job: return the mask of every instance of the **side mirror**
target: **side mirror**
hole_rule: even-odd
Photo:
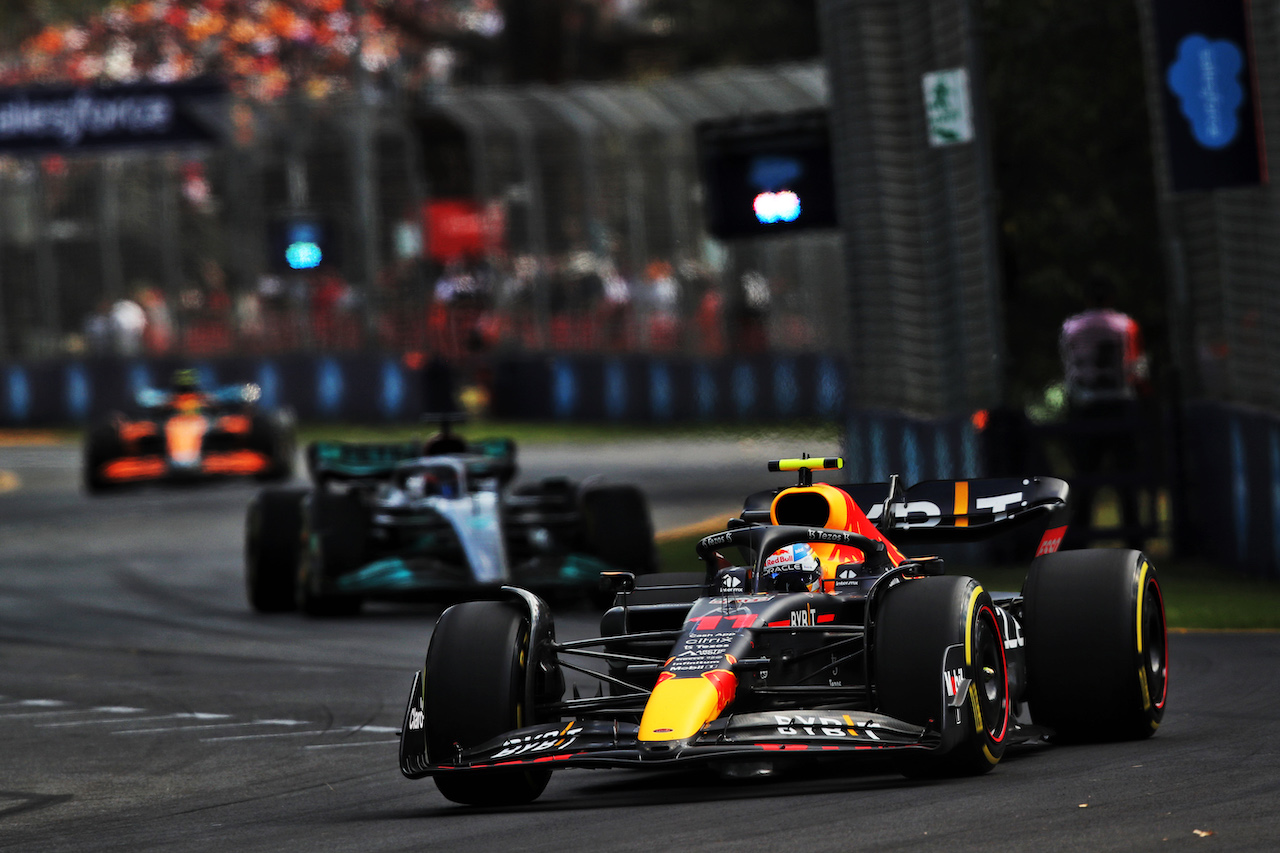
[[[925,556],[912,558],[900,566],[900,568],[907,569],[913,569],[923,575],[930,576],[939,576],[945,574],[945,567],[943,559],[937,556]]]
[[[635,576],[633,572],[619,571],[606,571],[600,573],[599,586],[602,592],[613,593],[629,593],[635,590]]]

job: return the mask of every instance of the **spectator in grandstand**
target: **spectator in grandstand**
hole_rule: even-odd
[[[129,298],[122,298],[113,303],[110,310],[111,327],[115,344],[114,349],[116,354],[130,357],[138,355],[142,349],[143,336],[147,321],[145,312],[138,303]]]
[[[749,270],[742,275],[734,306],[734,312],[736,316],[736,336],[734,343],[737,350],[748,353],[765,351],[768,347],[767,323],[772,302],[772,291],[768,279],[757,270]]]
[[[92,355],[106,355],[111,354],[113,347],[113,339],[111,309],[111,300],[103,299],[98,304],[95,310],[86,317],[84,323],[84,335],[87,352]]]
[[[679,339],[679,308],[681,290],[670,263],[660,260],[653,260],[646,269],[646,280],[650,313],[648,333],[648,343],[651,348],[658,351],[674,349]]]
[[[174,323],[163,292],[154,286],[144,284],[139,287],[137,300],[146,314],[146,323],[144,333],[144,346],[149,354],[163,354],[168,352],[173,345],[174,331]]]

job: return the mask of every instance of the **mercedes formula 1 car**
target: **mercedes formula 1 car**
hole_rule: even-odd
[[[812,469],[839,467],[839,459],[801,459],[770,463],[771,470],[797,470],[799,485],[752,494],[730,528],[697,543],[706,571],[687,577],[611,575],[618,602],[601,619],[601,637],[559,642],[548,605],[530,591],[507,586],[504,599],[459,603],[442,613],[408,698],[400,741],[400,769],[409,778],[432,777],[445,798],[464,804],[504,805],[531,801],[543,791],[552,770],[575,767],[675,768],[701,761],[727,775],[762,775],[794,761],[884,755],[908,776],[972,775],[990,771],[1011,744],[1037,739],[1137,739],[1153,734],[1164,713],[1168,667],[1164,609],[1157,575],[1147,556],[1132,550],[1059,551],[1068,484],[1053,478],[928,481],[905,489],[897,482],[836,486],[812,481]],[[1037,521],[1046,527],[1020,593],[987,591],[973,578],[947,574],[939,557],[906,557],[901,549],[914,545],[970,541]],[[595,695],[566,694],[566,672],[598,681]]]
[[[114,413],[86,433],[82,478],[87,492],[97,494],[125,485],[160,482],[167,483],[207,481],[220,478],[251,476],[264,480],[286,479],[294,473],[295,429],[293,415],[285,410],[268,411],[259,407],[260,389],[254,383],[230,385],[206,391],[200,388],[193,370],[178,371],[170,391],[147,387],[136,394],[137,416]]]
[[[624,485],[583,485],[559,477],[513,486],[517,471],[514,443],[508,439],[466,440],[447,432],[431,441],[387,444],[315,442],[306,451],[312,486],[264,488],[251,503],[247,512],[245,555],[247,594],[252,607],[263,612],[299,609],[311,615],[347,615],[358,611],[364,600],[443,601],[488,595],[511,583],[552,597],[599,597],[600,573],[613,570],[654,571],[656,556],[647,500],[637,488]]]

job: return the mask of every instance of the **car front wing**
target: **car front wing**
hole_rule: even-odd
[[[516,729],[470,749],[459,749],[445,760],[428,757],[420,671],[416,676],[401,731],[400,762],[403,775],[414,779],[454,772],[526,766],[597,768],[619,767],[650,768],[714,760],[741,760],[798,759],[874,753],[890,750],[938,748],[942,742],[940,734],[882,714],[855,710],[794,710],[757,712],[733,715],[712,722],[686,743],[640,743],[638,724],[601,719],[574,719]]]

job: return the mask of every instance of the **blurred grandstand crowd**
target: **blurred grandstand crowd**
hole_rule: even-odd
[[[203,272],[204,286],[187,288],[172,302],[159,288],[143,285],[126,298],[101,302],[68,347],[93,355],[162,355],[175,352],[197,355],[254,354],[311,349],[338,351],[370,348],[459,359],[507,350],[686,353],[711,356],[762,351],[770,347],[769,324],[779,328],[791,348],[812,345],[813,331],[797,309],[772,316],[775,297],[769,282],[760,272],[747,272],[729,293],[723,291],[716,276],[699,264],[653,261],[638,276],[626,277],[611,263],[584,252],[545,261],[525,255],[507,263],[490,259],[460,260],[433,267],[439,274],[423,283],[423,270],[404,264],[385,273],[372,300],[366,299],[328,265],[306,274],[264,275],[254,289],[231,291],[216,265],[207,264]]]
[[[37,351],[19,344],[27,320],[40,319],[35,297],[16,295],[28,273],[8,271],[9,350],[15,353],[162,354],[178,352],[201,355],[374,347],[458,357],[507,349],[719,353],[811,346],[813,312],[788,276],[750,261],[717,271],[696,260],[659,256],[628,270],[611,258],[582,250],[537,256],[497,249],[448,255],[431,252],[429,235],[418,235],[422,249],[381,259],[375,281],[352,283],[350,272],[328,262],[314,269],[249,276],[226,262],[224,240],[203,240],[183,247],[181,282],[151,283],[130,272],[109,288],[67,265],[61,308],[45,311],[44,321],[61,339]],[[512,15],[531,13],[505,0],[118,0],[86,19],[46,25],[0,56],[0,87],[177,82],[206,76],[225,80],[235,99],[232,114],[236,146],[270,144],[253,134],[249,105],[328,101],[351,91],[358,70],[382,88],[415,91],[464,79],[476,83],[499,42],[513,40]],[[23,161],[0,156],[0,176],[14,184],[34,185],[29,173],[39,169],[45,215],[51,222],[91,220],[101,172],[77,158],[52,155]],[[213,232],[228,206],[213,162],[200,154],[164,154],[162,162],[175,164],[188,233]],[[655,14],[647,0],[576,0],[571,7],[593,34],[655,30]]]
[[[317,99],[350,88],[357,59],[370,74],[398,74],[404,86],[447,82],[464,64],[476,65],[506,28],[506,17],[499,0],[134,0],[118,0],[88,21],[50,25],[25,40],[15,55],[0,58],[0,86],[66,83],[172,82],[210,74],[226,80],[237,95],[268,102],[293,91]],[[592,28],[601,31],[642,25],[644,0],[590,0]]]

